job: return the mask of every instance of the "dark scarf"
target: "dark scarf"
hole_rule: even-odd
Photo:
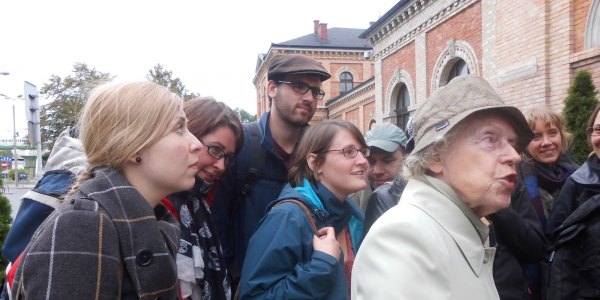
[[[176,193],[169,197],[179,215],[181,230],[181,235],[179,251],[177,256],[178,274],[180,281],[182,296],[188,297],[192,294],[199,299],[231,299],[231,288],[226,269],[220,242],[216,235],[217,233],[210,210],[205,200],[206,196],[213,185],[196,177],[196,184],[191,191]]]
[[[578,167],[567,154],[562,153],[555,164],[551,166],[537,162],[527,154],[529,160],[524,162],[519,165],[519,171],[524,181],[528,195],[533,205],[544,231],[546,226],[547,220],[541,198],[540,188],[547,192],[554,200],[566,180]]]

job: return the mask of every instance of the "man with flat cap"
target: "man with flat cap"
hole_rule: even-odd
[[[300,55],[279,55],[272,58],[268,71],[267,93],[269,97],[270,111],[263,114],[257,123],[244,124],[244,144],[236,158],[235,163],[226,173],[219,184],[212,207],[222,244],[223,251],[226,257],[228,271],[232,276],[235,290],[239,278],[248,242],[261,218],[266,214],[268,204],[277,198],[287,179],[288,168],[291,162],[291,155],[298,140],[316,111],[317,101],[323,99],[325,93],[321,88],[321,83],[332,77],[323,66],[312,58]]]

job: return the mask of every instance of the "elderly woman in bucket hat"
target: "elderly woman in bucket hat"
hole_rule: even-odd
[[[487,81],[477,76],[467,75],[458,77],[432,95],[423,105],[414,117],[415,147],[411,154],[406,158],[403,173],[408,181],[399,203],[376,221],[365,239],[357,256],[353,270],[352,299],[499,299],[498,294],[494,285],[492,271],[495,249],[489,246],[489,230],[482,218],[508,206],[517,179],[516,164],[520,162],[519,149],[528,144],[533,135],[522,113],[516,107],[506,106]]]

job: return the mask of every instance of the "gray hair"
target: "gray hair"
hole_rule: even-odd
[[[428,175],[428,165],[439,160],[440,154],[447,151],[452,145],[459,133],[465,126],[467,122],[461,122],[448,132],[442,136],[437,136],[433,142],[421,150],[416,152],[413,152],[404,159],[402,170],[402,177],[407,181],[411,178],[426,175]]]

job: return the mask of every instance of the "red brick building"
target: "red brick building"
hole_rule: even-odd
[[[360,85],[367,80],[373,78],[373,62],[364,58],[364,52],[373,49],[366,39],[358,37],[365,29],[337,28],[328,29],[328,24],[315,20],[313,33],[278,44],[273,43],[267,53],[259,55],[256,68],[256,72],[253,82],[257,90],[257,116],[259,117],[270,108],[266,89],[267,83],[267,72],[271,59],[277,55],[301,54],[309,56],[320,62],[333,76],[323,84],[322,88],[326,93],[326,97],[318,102],[317,111],[313,118],[313,122],[329,118],[328,109],[325,105],[326,101],[340,94],[344,94]]]
[[[375,122],[393,122],[403,127],[411,113],[434,91],[456,76],[467,73],[480,75],[490,81],[507,103],[524,109],[535,104],[545,103],[557,111],[561,110],[569,87],[578,71],[585,70],[591,72],[596,87],[600,89],[600,0],[555,0],[551,1],[529,0],[402,0],[358,36],[367,39],[372,49],[343,50],[339,55],[334,51],[324,54],[322,49],[312,49],[307,45],[300,49],[323,63],[332,72],[332,80],[325,83],[327,95],[320,107],[319,119],[328,118],[351,120],[364,132]],[[339,91],[340,73],[349,69],[356,78],[353,89],[340,95]],[[266,75],[258,67],[255,82],[258,92],[259,113],[265,111],[264,96],[261,92],[265,85]],[[286,54],[285,50],[274,44],[268,54]],[[315,22],[315,37],[318,30]]]

